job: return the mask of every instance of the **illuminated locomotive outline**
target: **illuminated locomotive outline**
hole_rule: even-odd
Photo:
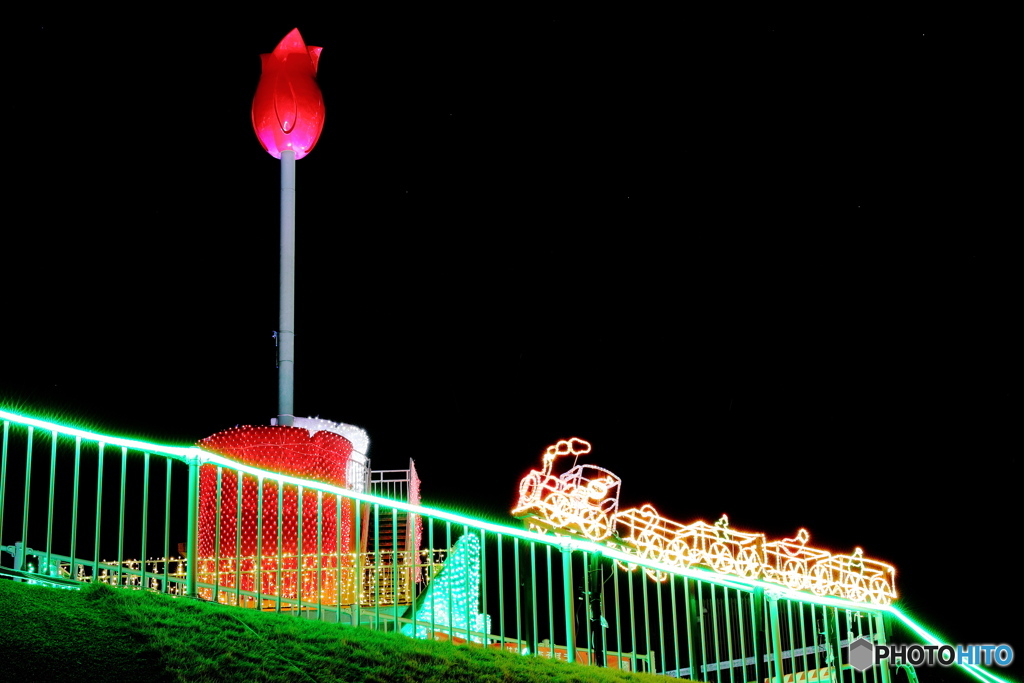
[[[851,555],[840,555],[808,546],[809,532],[801,528],[793,538],[768,541],[763,533],[732,530],[726,514],[713,525],[699,520],[687,525],[662,517],[651,504],[621,510],[617,509],[621,479],[609,470],[597,466],[576,464],[560,476],[551,474],[555,458],[571,455],[576,459],[591,452],[591,443],[575,437],[549,446],[542,455],[542,470],[531,470],[519,483],[519,498],[512,514],[527,521],[529,527],[539,532],[569,533],[636,555],[638,558],[686,568],[701,566],[720,573],[758,579],[821,595],[833,595],[854,601],[888,605],[896,598],[894,566],[866,557],[858,546]],[[665,581],[667,573],[649,568],[644,571],[654,580]],[[638,565],[618,563],[624,569],[635,570]]]

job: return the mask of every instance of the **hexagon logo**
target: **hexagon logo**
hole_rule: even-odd
[[[858,671],[863,672],[874,664],[874,647],[872,643],[865,638],[861,637],[849,644],[849,662],[851,667]]]

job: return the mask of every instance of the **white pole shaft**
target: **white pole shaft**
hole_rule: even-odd
[[[295,251],[295,152],[290,150],[281,152],[281,207],[280,211],[281,237],[280,260],[280,311],[278,337],[278,360],[279,378],[278,401],[278,425],[292,426],[294,416],[294,311],[295,304],[294,289]]]

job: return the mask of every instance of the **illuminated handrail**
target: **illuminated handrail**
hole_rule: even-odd
[[[414,620],[449,639],[485,639],[491,646],[523,648],[547,656],[575,659],[576,645],[599,660],[599,653],[632,652],[619,666],[648,662],[651,670],[707,672],[729,669],[730,680],[762,680],[769,675],[816,670],[830,665],[817,649],[822,622],[836,622],[835,633],[862,635],[877,643],[884,643],[884,620],[895,619],[931,645],[940,642],[895,607],[804,592],[753,576],[726,575],[697,565],[681,566],[669,555],[642,556],[576,536],[545,534],[415,504],[295,478],[244,465],[189,447],[167,446],[98,434],[0,410],[3,427],[3,464],[0,476],[0,533],[5,541],[40,542],[21,551],[61,576],[151,586],[173,594],[233,595],[255,605],[384,628],[410,622],[414,609],[448,567],[445,559],[432,553],[449,551],[466,534],[479,538],[479,586],[474,604],[452,591],[433,601],[448,606],[448,620],[438,611]],[[270,555],[250,570],[231,557],[197,558],[194,508],[188,511],[185,550],[196,561],[147,559],[145,564],[132,563],[125,520],[139,514],[138,548],[158,547],[158,558],[172,558],[170,528],[180,527],[184,512],[174,497],[195,501],[199,468],[203,466],[313,493],[316,500],[354,501],[356,521],[394,530],[403,511],[423,520],[423,550],[369,548],[351,556],[351,572],[361,580],[360,598],[348,607],[309,586],[338,581],[347,560],[317,552],[321,536],[305,539],[301,562]],[[95,544],[82,559],[71,541],[70,552],[57,547],[79,528],[78,505],[96,502]],[[295,585],[279,595],[228,584],[223,574],[242,571],[271,573],[274,586]],[[860,571],[883,580],[889,577],[855,555],[835,557],[837,572]],[[58,494],[74,499],[72,524],[58,523],[52,500]],[[667,578],[656,584],[614,569],[615,561]],[[474,627],[480,620],[451,618],[452,610],[491,616],[489,634]],[[56,462],[74,470],[63,489],[52,486]],[[137,469],[145,474],[143,490],[131,492],[125,473]],[[35,529],[28,517],[38,509],[45,510],[46,529]],[[1003,680],[982,669],[967,667],[968,672],[985,682]],[[727,540],[743,548],[749,541],[732,530]],[[202,562],[213,563],[209,581],[199,579]],[[788,650],[772,635],[777,630],[793,641]],[[137,493],[145,503],[137,514],[129,493]],[[49,471],[33,467],[33,459],[50,461]],[[118,527],[117,543],[109,543],[108,528]],[[9,482],[25,478],[25,494]],[[115,548],[116,557],[102,556],[108,546]],[[704,536],[723,533],[717,528],[701,532]],[[15,452],[25,452],[23,461],[15,462]],[[221,499],[219,505],[239,504]]]

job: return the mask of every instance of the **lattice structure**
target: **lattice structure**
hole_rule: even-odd
[[[215,573],[226,592],[235,587],[237,579],[243,591],[259,591],[266,595],[294,599],[301,594],[315,596],[318,584],[329,588],[320,590],[322,602],[333,605],[338,601],[337,576],[339,550],[344,561],[355,550],[351,500],[344,499],[339,502],[336,496],[305,489],[300,498],[298,488],[287,484],[280,489],[276,481],[242,475],[240,493],[237,472],[225,468],[220,470],[211,464],[200,467],[198,534],[199,583],[213,583]],[[243,426],[220,432],[197,443],[204,450],[250,465],[289,475],[344,487],[352,443],[333,431],[321,430],[311,434],[304,428],[277,426]],[[318,549],[318,526],[323,532]],[[300,569],[297,557],[303,557]]]

